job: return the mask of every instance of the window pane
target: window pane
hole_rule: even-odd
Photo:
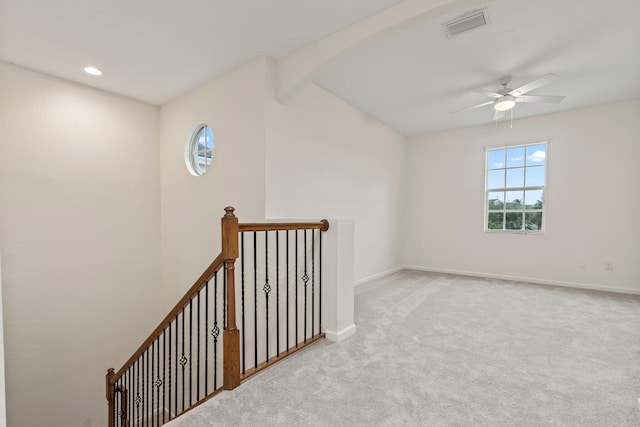
[[[506,188],[524,187],[524,168],[517,168],[515,169],[508,169],[506,172]]]
[[[526,168],[526,186],[545,186],[545,166],[539,166],[537,167],[530,167]]]
[[[488,171],[488,181],[487,185],[489,189],[500,188],[505,188],[505,169],[497,170]]]
[[[514,148],[507,149],[507,167],[517,167],[524,166],[525,162],[525,147],[518,147]]]
[[[506,191],[506,210],[523,210],[523,191]]]
[[[487,162],[488,169],[492,169],[503,168],[505,167],[505,156],[506,150],[501,149],[499,150],[489,150],[488,153],[488,164]]]
[[[525,209],[543,209],[543,190],[526,190],[525,193]]]
[[[535,231],[542,231],[542,212],[525,212],[525,229]]]
[[[529,166],[540,165],[544,165],[546,160],[546,144],[541,144],[539,145],[534,145],[526,147],[526,165]]]
[[[493,212],[488,214],[488,216],[487,229],[494,230],[502,230],[503,228],[503,213],[497,213]]]
[[[504,192],[489,192],[488,197],[488,205],[487,203],[488,210],[503,210],[504,206]]]
[[[523,216],[522,212],[507,212],[506,215],[505,229],[512,230],[522,230],[522,218]]]
[[[205,144],[207,149],[212,150],[214,147],[214,141],[210,126],[207,126],[204,128],[206,140],[206,144]]]

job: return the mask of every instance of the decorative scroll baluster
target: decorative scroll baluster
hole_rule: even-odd
[[[214,344],[214,390],[218,389],[217,388],[217,343],[220,330],[218,326],[217,305],[217,288],[218,290],[217,281],[217,271],[214,278],[214,325],[211,334],[213,336]]]
[[[185,310],[183,306],[182,313],[182,354],[179,362],[182,368],[182,410],[185,411],[185,368],[187,361],[185,354]]]
[[[302,278],[304,285],[304,342],[307,343],[307,289],[308,285],[309,277],[307,273],[307,231],[305,228],[304,233],[304,274]]]
[[[193,381],[192,372],[192,365],[193,357],[192,352],[193,322],[193,299],[191,299],[189,305],[189,356],[188,360],[189,366],[189,408],[192,404],[192,385]]]
[[[269,359],[269,295],[271,288],[269,282],[268,257],[268,231],[265,231],[265,284],[263,288],[265,295],[265,313],[266,317],[265,326],[266,340],[265,338],[266,350],[266,361],[270,360]]]

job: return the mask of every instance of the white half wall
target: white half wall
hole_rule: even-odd
[[[323,284],[324,288],[323,297],[323,321],[325,336],[332,341],[342,341],[356,332],[354,317],[354,220],[329,220],[330,226],[326,233],[325,242],[323,246]]]
[[[162,275],[167,309],[173,306],[220,252],[220,219],[224,214],[224,206],[234,206],[240,222],[264,221],[265,192],[264,187],[264,141],[265,123],[264,102],[266,94],[265,58],[249,63],[163,106],[160,112],[160,129],[162,232]],[[194,125],[200,121],[210,125],[215,141],[214,154],[211,167],[204,175],[196,177],[189,173],[184,163],[184,146]]]
[[[545,283],[633,292],[640,292],[640,166],[640,100],[626,102],[519,120],[515,120],[511,130],[506,122],[436,134],[411,137],[407,144],[406,197],[406,265],[431,270],[524,279]],[[484,233],[484,164],[485,148],[536,142],[549,140],[546,203],[546,232],[542,235]],[[606,271],[604,265],[609,262],[613,264],[613,271]]]
[[[103,426],[107,415],[104,376],[108,368],[124,362],[144,339],[161,316],[159,295],[160,227],[157,132],[158,108],[5,64],[0,64],[0,247],[2,254],[2,277],[8,426]]]
[[[293,218],[320,219],[319,217],[346,218],[355,220],[355,279],[359,280],[391,270],[403,265],[402,243],[404,137],[315,85],[311,84],[302,89],[284,104],[273,100],[268,104],[266,150],[266,214],[268,218]]]

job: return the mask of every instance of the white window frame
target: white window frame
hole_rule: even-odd
[[[531,234],[540,235],[546,233],[547,201],[548,151],[550,145],[548,140],[530,143],[489,148],[485,149],[485,165],[484,214],[483,225],[485,233]],[[504,167],[505,173],[505,180],[504,187],[500,188],[489,188],[489,170],[500,170],[504,168],[489,169],[489,155],[491,151],[504,150],[508,153],[508,149],[524,148],[525,152],[525,157],[523,166],[509,167],[505,163]],[[528,146],[545,145],[544,178],[544,182],[542,186],[527,186],[526,179],[526,169],[529,167],[540,167],[536,166],[526,165],[526,150]],[[522,204],[522,210],[507,210],[506,192],[511,191],[523,191],[521,192],[542,190],[542,209],[526,209],[526,200]],[[507,187],[506,176],[507,170],[523,168],[524,178],[523,187]],[[522,221],[523,229],[505,229],[507,212],[521,212],[523,216]],[[528,230],[525,228],[525,213],[535,213],[539,211],[542,215],[541,222],[541,229],[537,230]],[[502,191],[505,195],[502,210],[489,210],[489,193]],[[489,212],[502,212],[503,216],[503,229],[489,229]]]
[[[199,136],[203,129],[207,128],[211,129],[211,127],[204,122],[199,122],[193,127],[186,140],[184,153],[185,163],[188,170],[193,176],[200,176],[207,172],[210,168],[215,148],[215,139],[213,136],[213,132],[211,130],[212,141],[212,148],[203,150],[199,150],[198,140]],[[197,157],[205,157],[204,165]],[[202,152],[205,156],[201,156]],[[207,154],[211,154],[208,157]]]

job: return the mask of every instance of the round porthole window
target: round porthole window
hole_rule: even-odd
[[[189,137],[185,146],[185,162],[190,173],[196,176],[203,175],[210,167],[214,150],[214,140],[211,129],[206,123],[198,123],[194,128]]]

